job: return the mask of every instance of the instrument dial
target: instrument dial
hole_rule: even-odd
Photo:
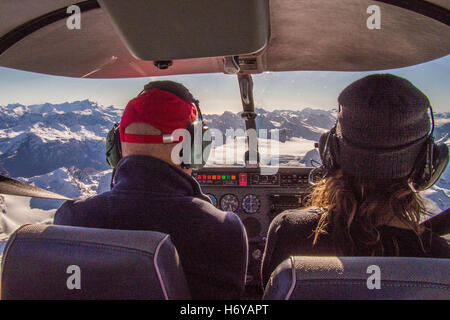
[[[226,211],[230,211],[235,212],[237,211],[239,207],[239,203],[238,199],[235,195],[231,194],[227,194],[223,196],[220,201],[220,206],[222,210]]]
[[[250,194],[244,197],[242,201],[242,207],[245,212],[251,214],[256,213],[259,209],[261,204],[259,199],[256,195]]]

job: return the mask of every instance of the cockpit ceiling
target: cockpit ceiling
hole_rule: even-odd
[[[257,69],[251,72],[307,70],[350,71],[380,70],[403,67],[428,61],[450,54],[450,26],[444,21],[439,21],[416,12],[385,3],[392,1],[340,0],[270,0],[270,37],[266,47],[260,52]],[[72,0],[1,0],[0,5],[0,66],[41,73],[74,77],[99,78],[119,78],[198,73],[224,73],[223,57],[204,57],[174,60],[170,68],[163,70],[156,68],[153,62],[136,59],[127,48],[104,10],[93,1],[85,1],[87,8],[81,15],[81,30],[69,30],[66,26],[67,15],[50,23],[46,23],[12,43],[5,41],[6,35],[34,19],[77,2]],[[381,8],[381,29],[369,30],[366,26],[368,6],[374,4]],[[448,14],[450,7],[450,0],[414,1],[401,1],[403,3],[427,3]],[[242,0],[237,0],[237,11]]]

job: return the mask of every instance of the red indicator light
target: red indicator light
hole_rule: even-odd
[[[207,178],[206,174],[205,176],[204,174],[202,177],[203,180],[206,180]]]
[[[209,181],[211,179],[211,175],[208,175],[207,178]]]
[[[247,186],[247,175],[246,173],[242,173],[240,174],[239,175],[239,185],[242,186]]]

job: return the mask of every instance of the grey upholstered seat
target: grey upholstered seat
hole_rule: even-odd
[[[190,295],[177,252],[168,235],[162,233],[149,231],[128,231],[71,227],[63,226],[27,225],[20,228],[11,236],[4,250],[2,262],[1,285],[1,299],[188,299]]]
[[[450,299],[450,259],[391,257],[290,257],[277,267],[267,284],[263,298],[268,300],[279,299],[291,300],[308,299]]]

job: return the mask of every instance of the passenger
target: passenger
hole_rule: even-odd
[[[158,231],[169,234],[178,251],[191,293],[192,299],[240,299],[243,292],[247,265],[247,237],[239,217],[233,213],[226,213],[214,207],[208,197],[203,194],[197,181],[191,177],[192,168],[175,164],[171,156],[175,143],[167,144],[162,143],[162,134],[171,134],[174,130],[188,127],[196,118],[197,111],[193,103],[194,99],[189,91],[181,84],[170,81],[156,81],[147,85],[143,93],[129,102],[121,119],[120,134],[123,158],[118,163],[112,190],[83,200],[67,201],[56,211],[54,224],[97,228]],[[141,140],[152,136],[161,142],[146,142]],[[133,137],[142,143],[124,142],[124,135],[129,142]]]
[[[328,134],[322,136],[319,143],[319,150],[322,160],[329,168],[325,177],[313,189],[310,208],[285,211],[276,217],[270,225],[262,266],[263,285],[265,285],[276,267],[291,255],[336,256],[397,256],[450,258],[450,247],[445,240],[419,224],[426,212],[421,196],[410,187],[412,174],[424,151],[430,130],[429,105],[428,98],[408,81],[392,75],[370,75],[353,83],[340,94],[338,101],[341,108],[335,130],[336,138],[327,140]],[[327,143],[331,156],[327,157]]]

